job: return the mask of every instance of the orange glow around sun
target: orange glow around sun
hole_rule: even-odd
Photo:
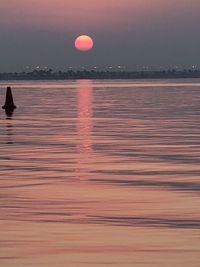
[[[92,49],[94,45],[94,43],[91,37],[86,35],[82,35],[78,37],[77,37],[75,41],[75,46],[77,50],[84,51],[82,52],[88,51]]]

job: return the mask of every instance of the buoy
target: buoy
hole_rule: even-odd
[[[6,96],[5,104],[1,107],[7,112],[13,112],[16,107],[14,103],[12,94],[11,87],[7,87]]]

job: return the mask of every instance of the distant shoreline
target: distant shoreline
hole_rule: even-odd
[[[200,70],[174,70],[152,71],[93,71],[95,70],[89,71],[85,70],[79,71],[74,71],[72,70],[64,72],[64,71],[56,71],[51,70],[35,70],[31,72],[20,72],[0,73],[0,81],[13,80],[65,80],[88,79],[97,80],[120,79],[173,79],[200,78]]]

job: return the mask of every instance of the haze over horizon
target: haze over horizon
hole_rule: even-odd
[[[19,71],[27,67],[46,66],[54,68],[58,67],[62,69],[70,66],[74,67],[83,66],[99,66],[101,67],[111,65],[115,66],[120,65],[130,68],[135,68],[138,66],[167,67],[175,65],[191,66],[200,64],[200,55],[199,51],[200,43],[199,25],[200,21],[199,13],[200,7],[200,2],[197,0],[185,1],[187,0],[122,0],[97,1],[93,0],[80,0],[74,3],[63,0],[52,1],[42,0],[0,0],[0,53],[1,57],[0,66],[0,71]],[[74,47],[74,41],[77,36],[82,34],[88,34],[93,38],[95,44],[94,49],[86,53],[76,51]]]

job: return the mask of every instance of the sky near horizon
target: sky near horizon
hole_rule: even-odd
[[[40,66],[57,67],[62,69],[71,66],[75,67],[86,66],[100,66],[119,65],[131,68],[146,66],[158,67],[160,66],[167,67],[177,65],[189,66],[200,64],[200,36],[199,31],[200,18],[199,14],[200,10],[200,0],[103,0],[99,1],[95,0],[81,0],[77,1],[59,0],[55,1],[45,0],[0,0],[0,53],[1,57],[0,66],[0,71],[19,71],[23,69],[27,66],[33,67]],[[76,37],[82,34],[89,34],[94,40],[94,49],[86,53],[76,51],[73,44]]]

